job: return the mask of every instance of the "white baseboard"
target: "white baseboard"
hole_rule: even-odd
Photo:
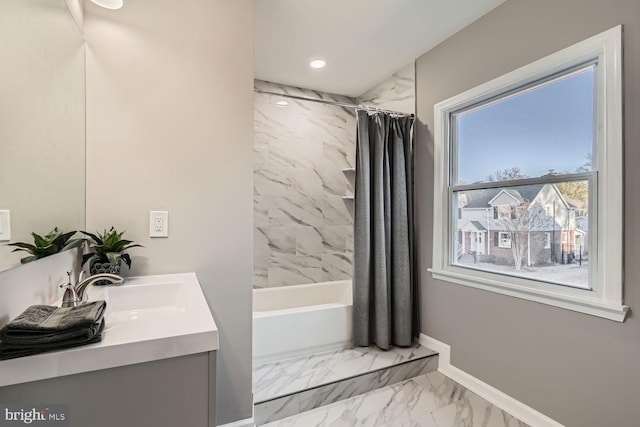
[[[449,345],[421,333],[419,340],[420,344],[433,350],[439,352],[439,366],[438,371],[504,411],[524,422],[534,427],[564,427],[563,425],[519,401],[486,383],[454,366],[450,362],[451,349]]]
[[[255,426],[255,422],[253,417],[221,425],[216,426],[218,427],[253,427]]]

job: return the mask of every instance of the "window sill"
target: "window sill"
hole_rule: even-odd
[[[493,292],[514,297],[549,305],[620,322],[624,322],[629,309],[626,305],[612,303],[596,297],[579,296],[522,286],[498,280],[494,280],[476,276],[471,274],[438,269],[428,269],[432,274],[433,278],[453,283]]]

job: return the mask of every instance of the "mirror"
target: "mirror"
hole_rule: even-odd
[[[6,235],[9,228],[11,242],[33,242],[31,231],[44,234],[57,227],[65,231],[84,229],[85,220],[85,51],[83,38],[64,0],[1,0],[0,5],[0,39],[2,47],[0,56],[0,211],[9,211],[10,229],[5,222],[6,213],[0,212],[0,272],[20,264],[20,259],[28,255],[24,252],[12,253],[13,247],[7,247]]]

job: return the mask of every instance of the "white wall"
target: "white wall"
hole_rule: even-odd
[[[56,226],[65,231],[77,230],[83,226],[85,221],[84,137],[85,127],[84,47],[82,37],[63,0],[5,0],[0,2],[0,40],[2,45],[0,57],[0,210],[11,210],[11,239],[15,242],[33,242],[31,232],[45,234]],[[26,253],[11,253],[12,248],[3,246],[5,242],[0,242],[0,271],[20,264],[20,260]]]
[[[120,11],[107,11],[87,2],[85,13],[85,34],[87,45],[87,230],[99,230],[114,225],[146,248],[133,250],[133,275],[193,271],[197,273],[220,331],[220,348],[217,367],[217,407],[218,425],[252,416],[251,379],[252,178],[253,62],[253,1],[193,0],[186,2],[167,0],[128,0]],[[148,239],[149,210],[169,210],[170,237],[166,239]]]

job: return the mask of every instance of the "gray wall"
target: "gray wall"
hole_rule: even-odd
[[[102,230],[112,224],[146,247],[133,250],[133,274],[155,274],[196,271],[219,330],[220,347],[217,363],[217,408],[218,424],[252,417],[251,376],[252,230],[253,16],[253,0],[191,0],[185,3],[173,0],[131,0],[120,10],[110,11],[86,2],[85,29],[87,52],[87,230]],[[149,239],[149,210],[169,210],[169,238]]]
[[[256,93],[254,117],[254,287],[272,287],[350,279],[352,274],[353,228],[353,201],[341,198],[354,191],[352,185],[355,174],[341,170],[355,166],[355,115],[353,109],[313,102]],[[255,81],[256,88],[273,92],[352,103],[353,99],[341,96],[260,81]],[[285,99],[288,106],[277,106],[276,102]]]
[[[432,279],[426,269],[431,266],[432,247],[433,167],[433,104],[619,24],[624,24],[625,102],[625,218],[625,302],[633,309],[640,309],[640,262],[640,224],[636,218],[640,208],[640,193],[633,185],[640,181],[640,169],[635,165],[640,158],[640,9],[639,0],[537,0],[509,0],[417,60],[417,134],[416,185],[422,315],[421,331],[452,346],[452,364],[568,426],[592,427],[615,426],[637,426],[640,422],[640,406],[637,393],[640,388],[640,322],[632,313],[625,324]]]

